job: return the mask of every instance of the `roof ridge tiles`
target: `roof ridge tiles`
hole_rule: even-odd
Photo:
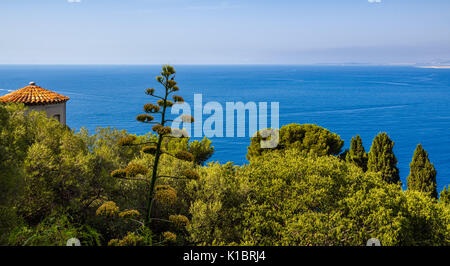
[[[69,100],[70,98],[52,91],[43,88],[34,84],[35,83],[30,83],[30,85],[0,97],[0,102],[9,102],[22,103],[30,105],[41,105],[48,104],[63,103]]]

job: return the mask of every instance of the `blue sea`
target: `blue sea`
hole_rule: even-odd
[[[450,183],[450,69],[427,69],[411,67],[339,66],[183,66],[176,66],[180,90],[179,94],[192,104],[194,93],[202,93],[204,102],[217,101],[225,107],[225,102],[280,102],[280,125],[292,123],[314,123],[340,135],[345,142],[345,148],[349,147],[351,137],[360,134],[367,152],[373,139],[379,132],[386,131],[395,142],[394,150],[398,159],[401,178],[405,186],[414,149],[421,142],[437,170],[438,192]],[[26,86],[31,80],[43,87],[65,95],[71,98],[67,106],[67,124],[74,129],[85,127],[93,132],[96,127],[114,127],[127,130],[132,133],[143,134],[151,130],[147,125],[136,122],[135,117],[142,112],[142,105],[154,100],[144,94],[145,89],[151,87],[158,88],[154,77],[160,73],[160,66],[16,66],[1,65],[0,70],[0,95]],[[238,164],[248,163],[245,157],[250,140],[248,136],[244,138],[212,138],[216,151],[211,160],[225,162],[232,161]]]

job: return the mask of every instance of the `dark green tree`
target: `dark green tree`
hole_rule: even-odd
[[[370,151],[368,155],[368,166],[367,164],[368,171],[375,172],[380,172],[384,180],[389,183],[396,183],[400,182],[399,171],[397,167],[397,160],[395,156],[393,151],[394,143],[385,132],[378,134],[374,139]]]
[[[165,93],[161,96],[155,94],[155,89],[151,88],[146,90],[146,94],[150,96],[158,99],[156,104],[150,103],[145,104],[143,109],[145,114],[138,115],[136,119],[140,122],[153,125],[152,129],[157,135],[156,141],[152,141],[136,143],[136,136],[130,135],[120,140],[120,144],[124,146],[133,145],[142,145],[142,152],[154,155],[154,162],[150,169],[145,166],[137,164],[132,164],[124,169],[119,169],[112,172],[112,177],[122,178],[132,180],[149,181],[139,176],[145,175],[150,170],[151,172],[151,178],[149,188],[148,202],[144,224],[149,227],[152,219],[152,207],[155,200],[164,203],[174,202],[176,199],[176,191],[170,185],[161,185],[155,186],[158,179],[162,177],[180,179],[180,178],[193,179],[198,179],[198,174],[192,170],[186,170],[181,173],[181,176],[167,176],[158,174],[158,168],[160,161],[161,155],[168,155],[180,160],[194,162],[194,157],[189,151],[179,151],[173,154],[163,148],[163,140],[173,138],[182,138],[186,136],[182,130],[177,129],[173,129],[166,124],[175,120],[168,119],[168,110],[175,104],[185,102],[181,96],[173,95],[179,88],[175,79],[175,70],[172,66],[163,65],[161,75],[155,78],[163,87]],[[195,121],[192,116],[184,115],[176,122],[185,123],[191,123]],[[157,123],[153,115],[159,115],[160,119]],[[169,100],[170,95],[174,101]]]
[[[410,164],[410,173],[407,179],[407,186],[408,190],[413,190],[417,191],[424,192],[432,197],[437,199],[437,190],[436,175],[437,173],[433,165],[430,161],[428,157],[428,153],[424,150],[421,144],[418,144],[414,152],[413,158]]]
[[[353,137],[351,141],[351,145],[349,150],[346,155],[346,161],[352,163],[356,164],[358,166],[364,170],[362,171],[367,171],[367,167],[368,155],[365,150],[363,146],[361,137],[358,135],[354,137]]]
[[[450,189],[446,187],[443,187],[445,188],[441,191],[439,201],[443,203],[444,204],[448,204],[446,205],[450,204]]]
[[[332,155],[338,155],[341,151],[342,147],[344,143],[338,135],[326,129],[316,125],[310,124],[297,124],[293,123],[281,127],[279,131],[279,139],[278,146],[274,149],[263,149],[261,146],[261,141],[265,140],[261,135],[261,131],[256,134],[256,136],[251,138],[251,145],[248,147],[247,160],[261,155],[265,152],[276,150],[284,150],[292,148],[307,153],[315,154],[319,156]]]

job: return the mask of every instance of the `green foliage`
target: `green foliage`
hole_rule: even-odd
[[[191,182],[187,184],[186,189],[188,192],[191,203],[189,211],[191,216],[191,223],[188,227],[190,234],[190,241],[195,244],[202,245],[238,243],[240,241],[242,234],[241,224],[243,219],[242,212],[242,204],[245,202],[249,188],[241,178],[236,175],[238,168],[230,163],[223,165],[216,163],[209,163],[208,166],[201,169],[201,178],[196,182]]]
[[[448,226],[450,217],[448,208],[438,205],[430,198],[420,193],[402,191],[398,184],[389,184],[383,180],[381,174],[370,172],[364,173],[360,168],[331,156],[325,157],[304,156],[299,151],[291,150],[283,153],[277,152],[266,154],[255,160],[238,172],[240,180],[249,180],[252,190],[248,194],[248,201],[245,205],[244,211],[242,244],[249,245],[364,245],[368,239],[374,237],[380,239],[383,245],[450,245]]]
[[[189,161],[187,162],[192,162],[194,161],[194,157],[190,152],[184,151],[178,151],[175,155],[176,158],[180,160]]]
[[[10,205],[14,199],[18,197],[22,193],[23,175],[23,171],[21,165],[26,156],[27,150],[33,137],[33,132],[31,132],[32,125],[30,125],[28,117],[25,115],[25,111],[23,105],[6,105],[0,102],[0,205]]]
[[[176,243],[177,239],[177,235],[172,232],[168,231],[163,233],[163,237],[164,241],[170,244],[175,243]]]
[[[142,148],[142,152],[150,154],[154,154],[152,155],[156,154],[157,150],[157,147],[154,145],[150,146],[145,146]]]
[[[437,194],[436,171],[433,164],[429,162],[428,153],[424,150],[421,144],[418,144],[414,152],[413,158],[410,164],[410,173],[407,179],[407,184],[408,190],[420,191],[425,193],[433,198],[437,199]]]
[[[131,232],[130,232],[122,239],[121,240],[117,239],[113,239],[109,241],[108,246],[143,246],[147,243],[145,243],[145,238],[136,234],[137,233]]]
[[[385,132],[378,134],[374,139],[370,151],[368,155],[368,171],[381,173],[383,179],[389,183],[396,183],[400,182],[399,171],[397,167],[397,160],[395,156],[393,151],[394,143]]]
[[[24,223],[21,217],[16,213],[16,209],[11,207],[1,206],[0,209],[0,246],[8,244],[10,232],[15,228],[15,227],[23,225]]]
[[[443,187],[445,188],[441,191],[440,195],[439,200],[441,203],[446,205],[450,205],[450,189],[447,187]]]
[[[34,224],[41,220],[55,208],[68,208],[70,213],[78,213],[81,218],[89,202],[102,195],[109,185],[109,174],[107,169],[112,168],[113,162],[106,162],[115,154],[109,150],[105,155],[109,158],[102,158],[102,154],[97,154],[96,149],[88,143],[86,132],[76,134],[53,119],[48,119],[45,113],[33,112],[28,112],[22,105],[11,104],[0,106],[2,124],[0,138],[3,159],[0,163],[1,167],[0,178],[2,193],[0,197],[5,196],[1,203],[5,206],[16,207],[16,213],[25,218],[27,222]]]
[[[11,233],[9,241],[9,245],[20,246],[66,246],[67,241],[71,238],[78,238],[80,241],[82,246],[91,246],[100,245],[100,235],[93,229],[86,225],[80,226],[73,224],[68,216],[62,215],[54,216],[52,215],[47,217],[40,223],[36,227],[20,226],[14,229]]]
[[[121,239],[129,232],[135,232],[137,224],[116,216],[112,218],[100,217],[95,215],[97,208],[107,201],[114,201],[125,210],[135,210],[141,213],[145,213],[148,201],[149,187],[140,181],[132,182],[111,177],[111,172],[115,169],[123,169],[113,174],[127,179],[137,174],[143,180],[151,180],[151,173],[147,173],[145,165],[151,166],[154,160],[154,155],[141,152],[137,144],[157,141],[157,136],[150,134],[142,136],[129,135],[124,131],[107,128],[98,128],[92,136],[87,130],[82,128],[78,134],[69,130],[52,119],[48,119],[45,113],[31,112],[27,114],[23,106],[14,104],[8,105],[1,104],[0,109],[0,157],[0,185],[0,207],[0,244],[7,244],[8,236],[14,227],[23,227],[39,235],[43,232],[34,232],[36,226],[51,215],[52,210],[61,210],[75,218],[74,222],[89,226],[101,235],[101,244],[107,244],[110,239]],[[192,163],[180,161],[170,156],[161,157],[158,174],[166,176],[183,176],[194,179],[199,178],[195,173]],[[189,151],[189,138],[168,138],[161,142],[161,148],[168,152]],[[189,204],[184,197],[168,208],[155,204],[155,214],[166,212],[187,214]],[[183,190],[186,182],[191,180],[172,180],[163,177],[160,179],[178,190]],[[168,226],[155,225],[156,232],[164,232]],[[185,235],[179,235],[178,241],[183,241]],[[200,150],[207,150],[207,147],[199,147]],[[205,140],[201,145],[208,144]]]
[[[180,174],[184,177],[188,179],[194,180],[198,180],[200,178],[199,174],[195,171],[190,169],[187,169],[185,170]]]
[[[89,135],[86,129],[81,129],[79,133],[75,133],[53,119],[48,119],[45,113],[29,112],[21,105],[9,104],[0,106],[0,150],[2,150],[0,164],[1,201],[0,222],[0,244],[6,244],[6,234],[11,231],[13,227],[20,227],[39,235],[45,231],[35,231],[35,227],[50,216],[53,210],[61,210],[75,218],[73,222],[84,224],[88,227],[92,219],[88,217],[95,213],[96,203],[108,197],[116,197],[121,194],[124,188],[120,186],[116,180],[110,177],[110,172],[114,169],[127,166],[127,162],[140,153],[137,147],[121,147],[117,144],[119,139],[127,135],[125,131],[121,131],[109,129],[98,129],[94,135]]]
[[[105,170],[102,158],[88,151],[83,139],[69,131],[54,120],[44,120],[39,124],[43,126],[37,134],[35,141],[29,148],[24,162],[25,178],[24,194],[18,204],[19,210],[29,221],[37,221],[50,213],[52,209],[59,207],[69,208],[71,212],[80,212],[91,202],[99,197],[111,181],[108,174]]]
[[[316,125],[308,124],[301,125],[299,124],[290,124],[288,125],[282,126],[279,132],[279,137],[278,150],[282,149],[283,150],[291,148],[320,156],[329,155],[338,155],[341,151],[342,147],[344,143],[337,134],[332,133],[328,130]],[[251,139],[251,143],[248,148],[247,159],[259,156],[265,152],[273,151],[273,149],[265,149],[261,148],[261,142],[263,139],[259,131],[256,136]]]
[[[188,151],[194,156],[194,162],[199,165],[202,165],[212,156],[214,152],[214,147],[210,145],[212,144],[211,140],[210,140],[205,137],[200,141],[196,141],[198,140],[189,143]]]
[[[111,217],[114,216],[118,214],[120,209],[119,208],[114,201],[108,201],[104,203],[97,209],[96,214],[96,215],[101,216]]]
[[[141,164],[133,162],[131,163],[129,163],[126,169],[125,168],[128,177],[135,177],[141,175],[145,175],[148,173],[149,169],[145,166]]]
[[[155,187],[154,200],[155,200],[159,203],[165,205],[171,205],[175,203],[177,199],[177,194],[176,190],[169,185],[159,185]]]
[[[368,155],[365,151],[364,146],[363,146],[361,137],[358,134],[356,137],[352,137],[351,144],[349,151],[347,153],[345,158],[347,162],[353,163],[362,169],[363,169],[364,172],[367,171],[367,167]]]

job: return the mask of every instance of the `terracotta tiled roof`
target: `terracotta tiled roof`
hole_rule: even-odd
[[[40,105],[49,104],[62,103],[68,101],[70,98],[59,94],[40,87],[36,85],[32,82],[30,82],[30,85],[16,91],[10,93],[1,97],[0,96],[0,101],[5,102],[9,102],[22,103],[30,105]]]

